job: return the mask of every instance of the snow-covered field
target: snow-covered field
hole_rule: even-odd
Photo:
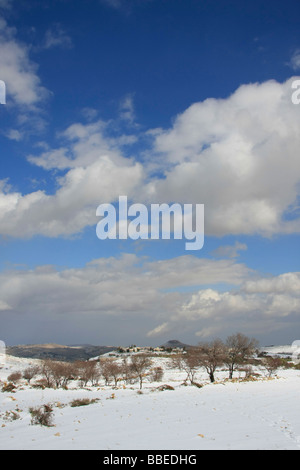
[[[162,383],[152,382],[145,380],[141,394],[138,384],[123,386],[115,389],[100,382],[98,387],[79,388],[74,384],[70,385],[68,390],[58,389],[34,389],[21,381],[16,392],[0,392],[0,450],[70,449],[77,450],[85,449],[102,450],[199,450],[222,449],[235,450],[242,449],[259,450],[300,450],[300,369],[278,370],[273,378],[269,379],[260,371],[261,376],[254,381],[227,381],[227,371],[219,371],[216,375],[216,383],[210,384],[204,371],[199,371],[195,380],[199,383],[203,384],[203,388],[183,384],[186,373],[166,368],[165,359],[157,358],[157,364],[164,365],[164,375]],[[30,407],[35,407],[49,403],[53,409],[53,426],[49,427],[31,424]],[[36,361],[16,358],[7,356],[5,365],[0,371],[0,379],[3,384],[10,372],[22,370]],[[71,407],[69,403],[76,398],[97,399],[94,403],[85,406]],[[170,385],[175,389],[159,391],[158,388],[161,383]]]

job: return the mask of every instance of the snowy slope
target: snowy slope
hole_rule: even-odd
[[[277,371],[277,377],[269,380],[263,375],[254,382],[224,380],[228,372],[220,371],[216,374],[217,382],[210,385],[204,370],[200,370],[195,379],[205,385],[201,388],[182,385],[186,373],[166,368],[165,359],[156,358],[157,364],[164,365],[163,383],[171,385],[175,390],[158,391],[159,383],[151,383],[146,380],[141,394],[138,390],[138,384],[114,389],[110,386],[90,387],[83,389],[73,385],[68,390],[56,389],[32,389],[23,382],[15,393],[1,392],[0,425],[0,449],[51,449],[152,450],[183,449],[187,450],[216,449],[272,449],[300,450],[300,402],[299,398],[300,378],[300,371],[292,369]],[[52,404],[54,412],[53,426],[47,427],[31,424],[30,407],[36,407],[42,404]],[[6,365],[0,372],[0,378],[3,383],[12,371],[21,370],[36,361],[7,357]],[[95,398],[99,401],[88,405],[74,408],[69,403],[75,398]],[[12,412],[17,413],[18,419],[14,420]]]

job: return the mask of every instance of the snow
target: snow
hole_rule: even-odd
[[[274,377],[269,378],[259,369],[260,376],[255,381],[243,381],[243,376],[236,372],[232,381],[227,380],[227,371],[217,371],[215,383],[210,383],[204,370],[198,370],[196,381],[202,384],[202,388],[183,384],[185,372],[168,368],[166,359],[157,357],[156,364],[164,366],[164,377],[161,383],[145,380],[140,393],[138,383],[124,386],[122,382],[119,387],[105,386],[100,379],[99,386],[81,388],[76,384],[70,384],[68,390],[58,389],[34,389],[21,380],[15,393],[0,392],[1,407],[0,412],[0,450],[7,450],[134,450],[166,450],[170,449],[201,450],[300,450],[300,402],[299,398],[300,370],[292,369],[279,369]],[[53,426],[48,427],[32,424],[29,408],[51,403],[53,410]],[[23,369],[39,361],[15,358],[7,356],[5,365],[0,371],[0,379],[3,384],[11,372]],[[94,403],[78,407],[71,407],[70,402],[76,398],[98,399]],[[158,387],[163,384],[171,385],[175,390],[158,391]],[[17,413],[18,419],[12,420],[13,412]]]

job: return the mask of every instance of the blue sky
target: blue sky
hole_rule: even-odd
[[[0,304],[1,338],[8,344],[28,343],[161,344],[173,338],[192,344],[218,337],[223,339],[238,331],[257,338],[263,345],[290,343],[300,335],[299,212],[300,181],[299,144],[300,107],[292,102],[292,84],[300,75],[299,1],[252,2],[184,0],[57,0],[49,2],[0,0],[0,79],[6,83],[6,105],[0,105],[0,209]],[[96,235],[96,209],[99,204],[116,202],[120,195],[128,195],[129,201],[146,204],[179,202],[205,205],[205,244],[200,251],[186,251],[184,240],[99,240]]]

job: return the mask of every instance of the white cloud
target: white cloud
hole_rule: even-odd
[[[270,279],[263,278],[256,280],[249,280],[232,291],[221,292],[213,288],[201,289],[196,293],[192,294],[186,302],[182,302],[181,308],[164,322],[163,331],[173,330],[177,328],[178,331],[192,330],[194,328],[196,336],[204,338],[214,336],[221,336],[236,330],[242,330],[250,334],[261,334],[266,330],[271,333],[279,330],[299,328],[300,290],[299,291],[300,273],[286,273]],[[151,331],[151,336],[161,333],[159,325]]]
[[[45,34],[45,38],[43,47],[46,49],[51,49],[55,47],[60,47],[66,49],[68,49],[72,47],[72,40],[70,36],[65,32],[60,24],[55,24],[51,28],[47,30]]]
[[[0,300],[0,311],[7,311],[12,310],[12,307],[5,302],[4,302]]]
[[[135,119],[135,113],[134,109],[133,96],[132,94],[128,94],[121,100],[120,107],[120,116],[122,120],[126,121],[132,125]]]
[[[122,144],[122,138],[112,139],[103,135],[108,125],[100,121],[84,125],[77,122],[60,133],[59,137],[63,142],[63,146],[53,150],[46,150],[37,157],[32,156],[28,158],[31,162],[48,170],[64,170],[64,175],[57,174],[56,178],[57,190],[52,196],[40,190],[23,195],[19,192],[0,191],[0,205],[2,209],[0,216],[0,231],[2,235],[20,238],[33,236],[37,234],[51,237],[68,236],[80,233],[87,226],[96,225],[99,219],[96,215],[96,210],[99,204],[111,202],[117,200],[121,194],[132,196],[143,183],[145,175],[142,165],[132,159],[123,157],[120,148]]]
[[[258,234],[269,236],[275,233],[300,232],[300,220],[295,218],[285,219],[285,214],[296,203],[299,192],[300,171],[298,153],[300,142],[299,126],[300,122],[300,108],[291,103],[291,80],[281,84],[273,80],[260,84],[243,85],[227,99],[209,99],[192,105],[175,119],[173,126],[168,130],[161,130],[154,135],[157,169],[161,163],[165,162],[165,179],[150,180],[147,189],[149,199],[160,201],[170,201],[204,203],[206,211],[206,235],[244,234]]]
[[[13,140],[18,142],[18,141],[22,140],[23,136],[23,133],[20,131],[16,129],[9,129],[5,134],[8,139]]]
[[[285,273],[278,276],[274,276],[269,278],[265,278],[257,280],[249,280],[245,283],[243,287],[243,291],[250,294],[253,293],[257,293],[268,294],[274,292],[278,294],[288,293],[289,294],[300,294],[300,273],[294,272],[292,273]]]
[[[60,334],[66,338],[69,330],[80,339],[80,325],[84,325],[85,335],[93,341],[104,324],[107,332],[113,332],[111,337],[115,342],[126,343],[136,339],[163,342],[171,337],[181,337],[188,334],[190,339],[226,336],[234,331],[241,331],[252,336],[268,332],[299,329],[300,296],[299,292],[300,273],[287,273],[267,279],[263,277],[251,280],[253,273],[243,265],[230,260],[215,260],[201,259],[191,256],[183,256],[168,260],[153,261],[130,254],[124,254],[119,258],[112,257],[96,259],[80,268],[58,269],[54,266],[40,266],[33,269],[11,269],[0,274],[0,305],[3,329],[18,316],[18,328],[29,324],[42,336],[45,322],[59,324],[59,332],[52,331],[52,339]],[[219,291],[219,283],[235,285],[235,289]],[[206,287],[209,281],[211,287]]]
[[[126,160],[122,156],[121,147],[134,140],[129,136],[125,136],[121,135],[113,138],[107,135],[111,123],[98,120],[87,124],[77,123],[72,124],[66,129],[58,134],[59,139],[63,142],[61,146],[55,149],[50,149],[38,156],[29,156],[28,160],[32,163],[48,170],[55,169],[64,169],[75,168],[81,166],[87,166],[94,163],[100,158],[104,156],[111,158],[121,168]]]
[[[164,322],[164,323],[158,326],[152,330],[147,333],[148,338],[149,337],[153,337],[160,336],[166,334],[167,334],[170,332],[170,328],[167,322]]]
[[[82,231],[85,227],[94,225],[99,221],[96,215],[96,209],[100,203],[114,201],[119,197],[120,191],[124,194],[130,194],[135,186],[140,183],[142,176],[142,169],[140,165],[124,161],[122,166],[108,157],[103,156],[87,167],[78,167],[70,170],[64,177],[60,178],[60,187],[54,195],[48,195],[43,191],[38,191],[25,195],[16,192],[6,193],[0,193],[0,204],[1,212],[0,216],[1,234],[19,238],[25,238],[40,234],[48,237],[69,236]]]
[[[179,257],[171,260],[153,261],[130,254],[124,254],[119,258],[99,258],[80,268],[58,269],[54,266],[40,266],[33,269],[13,269],[0,273],[0,302],[3,307],[2,322],[3,327],[17,315],[18,319],[18,328],[29,323],[42,335],[43,323],[54,318],[64,336],[67,337],[67,329],[72,327],[72,321],[85,322],[85,333],[93,337],[96,327],[105,323],[110,330],[117,323],[126,324],[126,329],[134,339],[138,323],[142,329],[141,333],[146,338],[147,332],[155,328],[155,333],[165,334],[168,329],[163,327],[162,323],[169,327],[169,318],[190,298],[190,294],[169,291],[169,287],[173,288],[205,283],[209,280],[213,283],[224,282],[242,283],[249,275],[249,271],[244,265],[222,260],[218,261],[200,259],[190,256]],[[125,341],[126,332],[118,327],[121,342]],[[11,309],[5,313],[4,305]],[[115,330],[115,342],[119,333]],[[155,326],[155,322],[160,323],[159,327]]]
[[[221,246],[214,250],[213,249],[212,255],[216,256],[217,257],[224,257],[235,258],[239,256],[239,251],[242,251],[247,250],[247,245],[243,243],[236,242],[235,245],[227,245]]]
[[[290,65],[293,70],[296,71],[300,70],[300,49],[297,49],[293,54],[291,58]]]
[[[8,26],[4,19],[0,17],[0,47],[1,51],[0,58],[0,64],[1,78],[6,84],[7,99],[12,101],[15,105],[24,106],[33,109],[37,107],[48,95],[47,91],[42,85],[39,77],[37,74],[37,65],[30,60],[29,55],[29,49],[26,45],[19,42],[16,38],[16,29]]]

